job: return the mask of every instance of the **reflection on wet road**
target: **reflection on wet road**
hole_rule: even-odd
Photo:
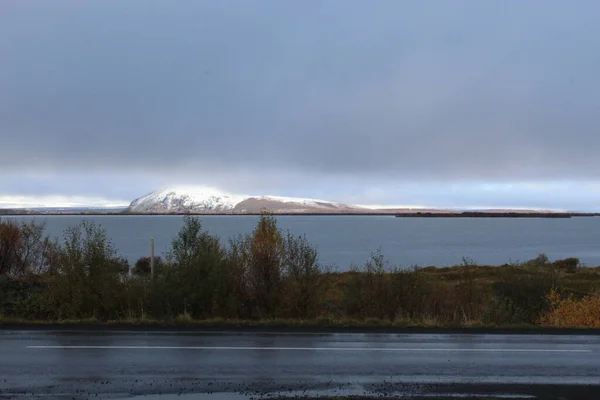
[[[218,393],[221,398],[233,398],[239,394],[306,393],[354,394],[399,393],[423,394],[444,391],[510,391],[515,394],[527,394],[526,387],[556,385],[562,386],[575,385],[597,395],[600,391],[600,378],[600,336],[505,335],[367,334],[274,334],[219,332],[201,333],[151,332],[49,332],[3,331],[0,335],[0,394],[8,396],[67,396],[86,399],[90,394],[116,398],[137,397],[152,394]]]

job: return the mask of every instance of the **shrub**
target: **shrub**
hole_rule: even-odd
[[[221,246],[218,238],[202,230],[201,223],[197,217],[184,216],[184,225],[173,240],[168,257],[172,264],[167,268],[163,268],[161,278],[151,284],[150,301],[151,312],[157,316],[187,314],[196,319],[209,318],[220,313],[219,302],[226,297],[227,289],[227,279],[225,265],[225,253]]]
[[[558,290],[560,285],[556,268],[538,259],[533,261],[529,261],[520,265],[514,265],[504,268],[499,280],[492,285],[494,296],[486,313],[489,323],[522,323],[535,324],[543,312],[547,310],[548,306],[546,295],[553,289]],[[501,315],[503,320],[495,320],[491,318],[500,318]]]
[[[41,277],[37,276],[19,277],[4,277],[0,276],[0,313],[7,317],[46,319],[49,311],[49,306],[45,296],[46,286]]]
[[[147,257],[142,257],[137,260],[132,270],[135,275],[142,277],[149,277],[151,273],[151,263],[152,257],[145,256]],[[155,256],[154,259],[155,274],[159,275],[163,273],[164,263],[163,259],[159,256]]]
[[[460,270],[458,282],[455,286],[455,299],[459,315],[458,316],[459,320],[464,323],[481,320],[491,299],[492,294],[488,287],[478,284],[476,277],[477,266],[473,263],[468,264],[464,263]]]
[[[295,318],[305,319],[316,315],[319,302],[323,300],[328,289],[330,281],[328,272],[330,270],[321,266],[318,261],[318,254],[316,249],[311,246],[305,236],[294,236],[288,232],[284,240],[284,245],[283,268],[286,278],[285,301],[288,305],[286,310],[287,314]]]
[[[260,218],[253,232],[230,241],[230,264],[235,272],[237,285],[237,292],[242,298],[246,315],[252,316],[256,314],[260,318],[269,318],[278,316],[282,309],[282,303],[284,291],[284,263],[285,245],[283,237],[278,227],[275,217],[267,213],[263,213]]]
[[[363,291],[364,291],[364,282],[361,278],[362,273],[358,266],[352,265],[350,270],[346,275],[346,279],[341,283],[342,287],[342,313],[353,318],[367,318],[366,309]]]
[[[122,287],[122,275],[125,268],[124,261],[116,255],[116,251],[106,235],[106,230],[90,221],[84,221],[78,225],[70,228],[65,231],[63,244],[56,244],[52,249],[53,253],[50,257],[52,274],[47,277],[48,289],[47,299],[51,302],[54,316],[59,319],[72,318],[119,318],[122,314],[118,301]]]
[[[390,319],[405,318],[412,320],[425,319],[428,315],[430,310],[427,310],[428,300],[430,298],[432,290],[432,285],[423,272],[424,271],[416,266],[410,269],[404,270],[397,268],[392,271],[390,278],[392,297],[389,303],[389,310],[388,314]]]
[[[45,224],[34,221],[19,223],[13,220],[4,220],[0,219],[0,275],[8,275],[15,276],[20,275],[41,273],[46,271],[47,265],[45,255],[47,248],[50,244],[48,238],[44,236]]]
[[[580,262],[579,258],[568,258],[566,259],[558,260],[553,263],[557,268],[565,270],[568,273],[576,273],[577,271],[580,266]]]
[[[542,254],[540,254],[534,258],[525,262],[524,265],[529,266],[545,266],[549,264],[549,259],[546,254],[540,253]]]
[[[266,214],[262,214],[258,223],[251,237],[250,244],[251,257],[248,280],[252,289],[254,298],[258,307],[259,313],[261,317],[268,317],[275,316],[283,294],[283,267],[284,248],[283,237],[277,226],[277,222],[274,216]]]
[[[20,262],[21,233],[19,225],[15,221],[7,220],[0,220],[0,275],[8,275],[16,272],[16,270]]]
[[[350,316],[362,318],[376,317],[382,319],[394,319],[397,311],[398,304],[393,301],[392,287],[390,277],[391,268],[385,259],[380,249],[372,253],[370,258],[361,268],[353,267],[352,272],[344,287],[344,300],[346,311]]]
[[[577,327],[596,328],[600,327],[600,292],[594,293],[579,300],[575,300],[572,295],[564,298],[555,290],[551,290],[548,294],[546,298],[550,308],[540,317],[540,324],[545,326],[560,327]]]

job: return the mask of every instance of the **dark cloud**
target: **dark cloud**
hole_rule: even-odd
[[[0,171],[52,172],[56,175],[70,171],[137,176],[147,184],[192,180],[244,190],[280,187],[291,182],[318,188],[340,180],[368,182],[378,179],[404,181],[540,181],[566,179],[596,179],[600,178],[598,119],[600,104],[600,27],[600,4],[586,3],[497,1],[493,2],[362,1],[248,2],[240,1],[106,2],[102,1],[33,3],[7,0],[0,7]]]

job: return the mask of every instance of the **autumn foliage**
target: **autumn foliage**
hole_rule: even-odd
[[[547,300],[550,306],[549,310],[540,317],[540,324],[545,326],[560,327],[575,327],[600,328],[600,292],[596,292],[579,300],[575,299],[573,295],[565,297],[561,296],[557,291],[553,290],[547,295]]]
[[[51,245],[48,239],[43,236],[44,225],[32,222],[28,223],[24,222],[18,223],[13,220],[4,220],[0,219],[0,276],[5,275],[13,276],[39,272],[45,268],[46,264],[45,254],[47,250]]]
[[[60,240],[50,241],[44,234],[44,224],[0,220],[0,319],[50,320],[93,319],[98,320],[161,321],[234,320],[353,321],[359,323],[442,326],[486,326],[533,325],[557,327],[600,327],[600,292],[595,291],[600,281],[600,270],[593,268],[582,268],[576,258],[551,262],[543,254],[529,261],[496,267],[478,265],[468,258],[455,267],[404,268],[391,264],[378,249],[365,263],[341,272],[320,263],[317,250],[306,237],[281,231],[274,215],[262,214],[252,232],[231,239],[226,243],[203,229],[200,218],[185,215],[182,228],[173,239],[165,258],[156,257],[154,277],[150,272],[150,258],[142,257],[132,266],[120,256],[101,226],[87,221],[66,230]]]

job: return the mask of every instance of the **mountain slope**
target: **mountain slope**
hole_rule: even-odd
[[[213,188],[197,187],[171,187],[158,190],[135,200],[131,203],[127,211],[134,213],[181,213],[188,212],[211,213],[256,213],[265,210],[276,213],[337,213],[367,210],[359,207],[321,200],[301,198],[274,196],[251,196],[235,195],[223,192]]]
[[[263,210],[268,210],[274,212],[301,213],[337,213],[363,210],[359,207],[321,200],[300,198],[273,196],[258,196],[256,197],[248,197],[236,205],[233,211],[238,212],[254,213]]]
[[[236,205],[238,203],[244,199],[244,197],[227,194],[211,188],[185,187],[171,187],[158,190],[135,200],[131,203],[128,209],[129,212],[153,212],[157,213],[168,212],[231,212]]]

